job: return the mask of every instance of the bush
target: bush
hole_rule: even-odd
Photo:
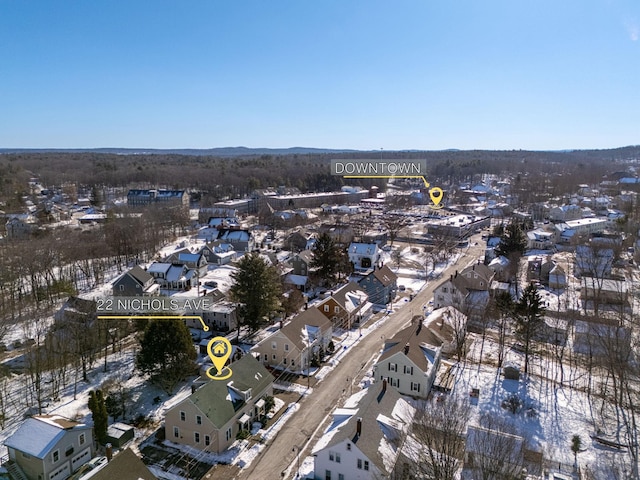
[[[247,430],[240,430],[237,435],[236,437],[238,440],[242,440],[246,439],[251,435],[249,431]]]

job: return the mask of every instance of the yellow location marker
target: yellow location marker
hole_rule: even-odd
[[[214,367],[209,368],[206,373],[208,377],[214,380],[223,380],[228,379],[232,374],[230,367],[226,367],[227,373],[223,375],[223,370],[225,370],[225,365],[232,352],[232,347],[230,342],[224,337],[217,336],[211,339],[207,346],[207,352],[213,363]],[[210,372],[215,366],[216,374],[214,375]]]
[[[429,190],[429,195],[436,208],[442,208],[442,206],[439,207],[439,203],[442,201],[443,195],[443,190],[439,187],[434,187]]]

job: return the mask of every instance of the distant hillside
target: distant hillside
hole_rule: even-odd
[[[18,148],[0,148],[0,154],[19,153],[95,153],[126,155],[177,155],[200,156],[227,157],[271,155],[285,155],[330,154],[354,152],[358,150],[348,150],[299,147],[283,148],[276,149],[268,148],[226,147],[203,149],[155,149],[133,148],[104,148],[82,149],[40,149]]]

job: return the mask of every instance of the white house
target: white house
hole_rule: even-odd
[[[377,243],[362,243],[352,242],[347,249],[349,260],[354,266],[355,270],[368,270],[378,263],[381,257],[381,253]]]
[[[357,480],[389,478],[394,469],[416,410],[411,406],[392,388],[388,388],[386,382],[379,382],[351,396],[345,403],[343,408],[334,409],[332,422],[313,449],[315,480]]]
[[[427,398],[439,366],[441,355],[441,348],[434,345],[435,339],[429,329],[423,328],[423,324],[420,320],[416,325],[412,325],[399,332],[393,337],[385,342],[382,354],[373,368],[375,380],[381,382],[385,380],[401,394],[421,398]]]

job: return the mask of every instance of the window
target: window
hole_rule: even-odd
[[[267,361],[268,359],[268,354],[265,353],[264,356],[264,361]]]
[[[295,366],[295,360],[293,359],[291,359],[291,366]]]
[[[79,435],[79,444],[82,445],[84,444],[86,440],[85,438],[85,434],[83,433]]]
[[[331,461],[335,461],[335,456],[334,452],[330,451],[329,452],[329,460]]]
[[[208,446],[210,445],[210,437],[209,435],[205,435],[205,445]]]
[[[283,364],[286,365],[287,363],[287,358],[285,358],[287,357],[283,358]]]
[[[388,370],[391,371],[396,372],[397,370],[397,365],[394,363],[389,362],[388,365]]]
[[[285,351],[289,351],[289,344],[284,344],[284,349]]]
[[[67,457],[73,454],[74,450],[74,449],[73,445],[69,445],[65,451],[65,457]]]
[[[404,374],[414,375],[413,374],[413,366],[406,366],[405,364],[404,369]]]
[[[59,454],[59,450],[55,450],[52,454],[52,460],[54,463],[59,461],[60,456]]]
[[[362,461],[361,459],[357,459],[357,467],[358,469],[362,469]]]
[[[419,392],[420,390],[420,384],[418,383],[411,382],[411,390]]]
[[[271,343],[272,349],[277,349],[277,342],[273,342]]]
[[[196,422],[198,425],[202,425],[202,417],[198,415],[196,417]]]
[[[447,287],[443,287],[442,291],[444,292],[442,293],[447,293],[448,290]]]
[[[335,306],[334,309],[334,313],[338,313],[340,312],[340,308],[339,306]]]
[[[273,354],[272,357],[272,358],[275,362],[276,358],[276,354]]]
[[[200,433],[196,432],[194,432],[194,439],[195,443],[200,443]]]
[[[331,471],[329,470],[325,470],[325,480],[331,480],[332,476],[331,478]]]
[[[364,463],[364,470],[367,471],[369,470],[369,461],[365,460]]]
[[[119,288],[120,291],[124,291],[124,285],[120,285]]]
[[[341,463],[341,459],[340,454],[338,451],[335,456],[336,460],[335,459],[336,463]]]
[[[186,421],[186,413],[184,411],[180,411],[180,420],[182,421]]]
[[[351,449],[351,444],[349,443],[347,443],[346,447],[349,452]]]
[[[339,473],[338,476],[338,480],[345,480],[345,478],[343,474]]]
[[[174,427],[173,431],[175,439],[176,438],[180,437],[179,436],[179,429],[178,427]]]
[[[324,305],[324,312],[329,312],[329,305]]]
[[[226,441],[229,441],[232,437],[232,428],[230,427],[226,432]]]

